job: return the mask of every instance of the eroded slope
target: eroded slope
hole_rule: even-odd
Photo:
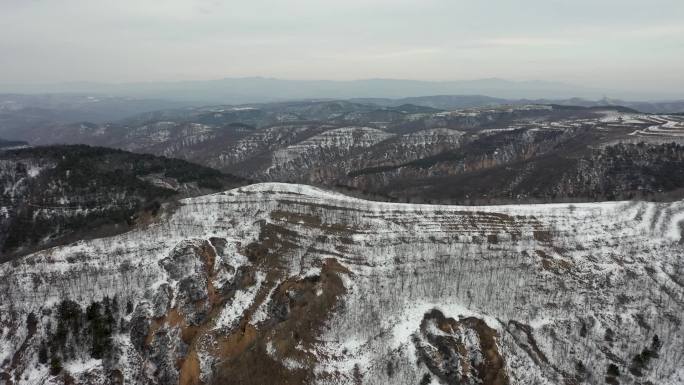
[[[10,384],[75,383],[192,384],[230,383],[411,384],[518,384],[641,383],[678,384],[684,380],[681,363],[684,356],[681,316],[684,308],[682,228],[684,203],[624,202],[598,204],[458,207],[368,202],[301,185],[261,184],[183,201],[174,213],[147,228],[37,253],[0,267],[0,381]]]

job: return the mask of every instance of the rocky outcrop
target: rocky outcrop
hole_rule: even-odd
[[[565,384],[640,383],[677,384],[683,382],[681,316],[684,311],[684,290],[681,284],[683,203],[627,202],[514,206],[436,206],[368,202],[306,186],[271,183],[254,185],[218,194],[184,200],[165,220],[113,237],[90,240],[42,251],[0,266],[0,380],[7,384],[91,383],[162,384],[265,383],[278,379],[285,383],[360,384],[478,383],[483,384]]]
[[[481,319],[470,317],[457,321],[452,318],[447,318],[438,310],[434,309],[426,313],[421,324],[419,333],[415,334],[414,341],[420,359],[439,380],[445,384],[454,385],[466,384],[507,385],[509,381],[504,361],[498,350],[496,339],[496,330],[491,328]]]

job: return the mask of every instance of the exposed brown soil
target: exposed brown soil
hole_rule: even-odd
[[[297,384],[310,383],[314,377],[313,369],[317,358],[307,350],[316,345],[318,336],[330,314],[338,307],[340,297],[346,292],[340,274],[351,273],[335,259],[320,260],[321,273],[317,276],[302,278],[286,277],[282,258],[296,246],[297,234],[279,225],[262,222],[259,240],[241,249],[252,263],[241,270],[236,281],[229,290],[216,290],[212,284],[214,265],[216,256],[211,247],[204,245],[196,251],[204,264],[207,281],[207,298],[200,300],[197,306],[209,306],[208,317],[199,325],[189,325],[179,308],[170,309],[164,316],[152,320],[146,342],[150,346],[156,334],[171,329],[178,329],[182,339],[188,346],[187,354],[176,362],[179,372],[179,385],[200,385],[200,365],[198,351],[206,351],[215,359],[213,384],[258,384],[271,383],[275,377],[282,384]],[[213,320],[217,318],[224,306],[229,302],[236,291],[256,285],[255,275],[260,271],[265,272],[266,276],[251,306],[245,310],[234,327],[215,329]],[[251,320],[254,313],[264,303],[268,303],[268,316],[266,320],[255,326]]]
[[[420,336],[415,339],[417,349],[422,363],[424,363],[432,373],[445,383],[454,385],[467,384],[498,385],[506,385],[510,383],[503,358],[498,351],[496,341],[497,333],[481,319],[470,317],[459,320],[445,317],[439,310],[434,309],[424,315],[420,328]],[[463,330],[472,330],[477,334],[479,341],[479,346],[471,346],[459,336]],[[477,359],[471,351],[475,347],[482,355],[482,360]],[[443,333],[439,334],[432,333],[430,324],[435,326]]]
[[[317,216],[309,214],[295,213],[287,211],[278,210],[271,213],[271,218],[274,220],[294,224],[302,224],[310,228],[317,228],[325,231],[329,233],[340,234],[357,233],[358,229],[339,223],[325,223]]]
[[[200,366],[198,357],[196,351],[192,350],[185,358],[180,369],[179,378],[179,385],[201,385],[200,376]]]
[[[320,331],[328,317],[338,304],[339,297],[346,292],[339,274],[349,274],[348,270],[332,258],[323,262],[320,276],[301,279],[288,278],[276,287],[269,306],[270,318],[255,328],[244,320],[235,332],[223,338],[220,345],[220,361],[213,384],[261,384],[270,383],[277,377],[279,384],[303,384],[312,382],[314,374],[315,357],[306,350],[315,345]],[[286,360],[295,364],[287,367],[282,363]],[[299,344],[303,349],[297,348]]]

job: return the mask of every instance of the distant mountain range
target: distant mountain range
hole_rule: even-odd
[[[121,83],[117,84],[88,82],[26,85],[0,85],[0,91],[22,93],[80,93],[155,99],[161,99],[199,103],[223,103],[234,104],[309,99],[398,98],[431,95],[486,95],[497,98],[516,99],[563,99],[575,97],[595,99],[602,98],[608,93],[613,97],[655,100],[674,99],[682,95],[655,94],[620,92],[579,86],[557,82],[541,81],[513,81],[497,78],[457,81],[430,81],[387,79],[372,79],[348,81],[314,80],[291,80],[257,77],[248,78],[227,78],[218,80],[198,81]]]
[[[591,108],[598,107],[626,107],[640,112],[651,113],[678,113],[684,111],[684,100],[678,100],[654,102],[640,101],[631,101],[616,99],[604,98],[592,100],[575,97],[564,99],[511,99],[497,98],[480,95],[436,95],[434,96],[408,97],[395,99],[385,98],[355,98],[349,100],[358,103],[373,104],[386,107],[396,107],[404,105],[412,105],[447,110],[502,105],[521,105],[530,104],[587,107]]]
[[[652,199],[680,199],[684,191],[684,130],[684,118],[672,115],[641,113],[623,106],[577,106],[528,104],[476,107],[450,111],[411,104],[400,104],[408,100],[373,101],[399,105],[391,106],[345,101],[288,102],[235,106],[215,106],[177,109],[147,113],[114,122],[102,123],[80,122],[64,124],[40,123],[9,126],[0,123],[0,138],[28,141],[31,145],[85,144],[182,159],[252,180],[302,183],[357,191],[367,198],[399,201],[479,204],[647,198]],[[468,97],[410,98],[415,104],[468,103]],[[643,142],[650,146],[635,146]]]
[[[133,115],[151,111],[185,107],[194,103],[171,100],[147,99],[128,97],[115,97],[102,95],[70,93],[19,94],[15,93],[4,94],[0,93],[0,126],[7,124],[6,120],[10,117],[14,120],[20,120],[25,122],[40,121],[58,122],[91,121],[99,122],[103,121],[116,120]]]

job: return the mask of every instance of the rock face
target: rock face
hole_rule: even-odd
[[[447,318],[438,310],[434,309],[425,315],[420,328],[420,332],[415,335],[414,339],[419,358],[441,382],[448,384],[510,384],[503,359],[499,353],[496,341],[496,331],[490,327],[481,319],[470,317],[457,321],[452,318]]]
[[[181,201],[175,211],[144,227],[120,235],[49,249],[0,266],[0,384],[261,384],[265,383],[370,384],[679,384],[684,382],[682,316],[684,312],[684,250],[683,246],[684,202],[664,203],[628,202],[507,206],[436,206],[369,202],[302,185],[266,183]]]

